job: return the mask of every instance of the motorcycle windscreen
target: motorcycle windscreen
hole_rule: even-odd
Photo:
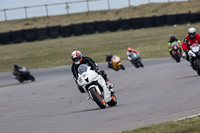
[[[78,68],[78,73],[82,74],[83,73],[87,71],[88,66],[85,64],[81,64]]]

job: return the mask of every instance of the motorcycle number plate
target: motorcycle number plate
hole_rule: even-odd
[[[81,84],[82,81],[82,78],[80,76],[78,80]]]

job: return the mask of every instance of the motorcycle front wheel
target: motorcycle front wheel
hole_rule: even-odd
[[[123,70],[125,70],[125,67],[122,65],[120,65],[120,68]]]
[[[25,81],[21,78],[20,78],[17,80],[21,83],[23,83]]]
[[[35,81],[35,78],[31,75],[30,74],[30,79],[31,81]]]
[[[104,108],[106,108],[106,103],[103,96],[100,95],[97,91],[95,87],[93,87],[89,90],[93,98],[93,99],[99,107],[103,109]]]
[[[115,106],[117,103],[117,99],[115,95],[113,94],[115,93],[111,94],[112,100],[106,104],[110,105],[108,106]]]
[[[197,73],[200,77],[200,59],[198,57],[196,60],[196,67]]]
[[[176,56],[175,58],[176,62],[180,62],[181,57],[180,56],[178,52],[177,51]]]

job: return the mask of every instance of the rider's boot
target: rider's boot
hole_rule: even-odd
[[[106,84],[108,89],[113,93],[115,92],[113,89],[114,85],[108,80],[107,79]]]

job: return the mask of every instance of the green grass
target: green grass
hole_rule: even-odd
[[[146,127],[139,128],[134,130],[124,131],[121,133],[199,133],[200,131],[200,116],[195,116],[197,117],[189,118],[182,120],[174,122],[169,122],[156,125],[154,125]]]
[[[189,26],[187,24],[181,25],[176,26],[178,27],[168,26],[153,28],[146,28],[135,30],[122,31],[114,32],[108,32],[100,34],[98,33],[90,35],[86,35],[73,37],[53,39],[49,39],[44,41],[38,41],[29,43],[25,42],[20,44],[0,45],[0,60],[1,64],[0,67],[0,72],[5,71],[11,71],[14,63],[16,62],[20,65],[28,67],[29,69],[36,68],[54,67],[56,66],[71,65],[72,62],[70,56],[71,52],[75,50],[80,50],[84,56],[88,56],[92,58],[97,62],[105,62],[105,53],[108,52],[120,56],[122,60],[127,60],[126,51],[127,47],[131,47],[137,50],[141,53],[141,57],[144,59],[169,57],[168,48],[167,46],[170,34],[174,34],[182,41],[187,34],[188,28],[192,26],[196,28],[198,33],[198,29],[200,29],[200,23],[196,23]]]

